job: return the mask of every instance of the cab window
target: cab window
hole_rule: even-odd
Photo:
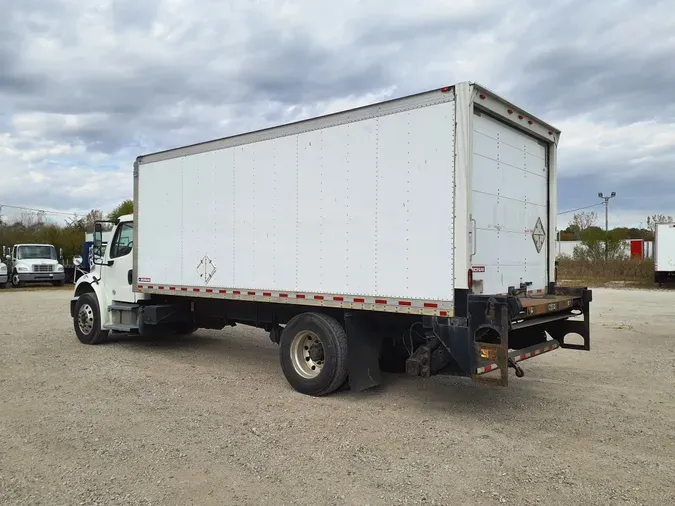
[[[128,222],[122,224],[117,231],[110,250],[110,258],[118,258],[127,255],[132,252],[133,244],[133,222]]]

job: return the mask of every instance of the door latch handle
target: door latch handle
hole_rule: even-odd
[[[471,218],[470,221],[472,225],[471,237],[472,241],[472,251],[471,256],[475,256],[477,249],[476,245],[477,241],[477,226],[475,218]]]

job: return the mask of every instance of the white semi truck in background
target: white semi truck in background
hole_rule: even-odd
[[[217,329],[243,324],[265,329],[280,347],[281,370],[293,388],[308,395],[325,395],[347,384],[356,391],[381,383],[380,370],[404,371],[415,376],[450,374],[507,385],[510,369],[523,376],[522,361],[559,348],[590,350],[590,289],[558,286],[555,277],[556,175],[558,130],[475,83],[460,84],[308,120],[138,157],[134,165],[134,213],[115,221],[112,240],[93,271],[79,279],[69,306],[75,333],[83,344],[101,344],[110,332],[146,335],[187,334],[200,328]],[[101,242],[103,223],[96,223],[95,242]]]
[[[659,223],[655,225],[654,248],[654,282],[660,286],[675,282],[675,223]]]

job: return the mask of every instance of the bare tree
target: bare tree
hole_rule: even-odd
[[[574,215],[571,225],[581,232],[591,227],[596,226],[598,216],[596,212],[592,211],[593,212],[585,212],[579,213]]]
[[[648,229],[654,232],[657,224],[664,223],[669,223],[673,222],[673,216],[667,216],[663,214],[655,214],[647,217],[647,225]]]

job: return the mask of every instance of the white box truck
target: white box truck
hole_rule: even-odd
[[[355,391],[378,385],[382,369],[418,375],[450,374],[507,385],[509,368],[522,377],[521,361],[559,347],[590,350],[589,309],[591,290],[556,285],[555,277],[556,159],[560,131],[475,83],[462,83],[406,97],[285,125],[138,157],[134,166],[134,215],[122,216],[114,225],[113,238],[95,271],[79,279],[70,306],[76,335],[83,344],[101,343],[110,332],[187,334],[199,328],[216,329],[243,324],[265,329],[280,347],[281,370],[294,389],[309,395],[326,395],[347,383]],[[95,241],[101,241],[102,223],[96,223]]]
[[[665,284],[675,282],[675,223],[659,223],[655,225],[654,248],[654,280],[660,287]]]

